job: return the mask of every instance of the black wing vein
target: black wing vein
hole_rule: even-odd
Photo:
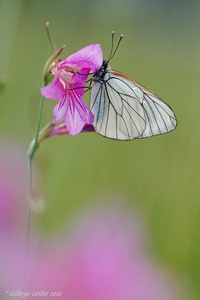
[[[161,99],[153,93],[140,85],[140,84],[124,76],[116,76],[112,71],[107,71],[107,72],[103,79],[98,81],[93,82],[91,93],[90,108],[94,115],[94,121],[93,126],[98,133],[109,138],[121,140],[131,140],[137,138],[144,138],[168,132],[172,130],[176,127],[176,118],[172,109]]]

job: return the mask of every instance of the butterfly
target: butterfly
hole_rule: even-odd
[[[113,43],[114,31],[112,34],[112,44],[111,53],[108,60],[104,60],[100,70],[93,74],[91,81],[91,85],[90,108],[94,116],[93,126],[96,132],[102,136],[116,140],[131,140],[139,138],[145,138],[169,132],[175,129],[177,125],[177,119],[172,109],[165,101],[133,79],[121,72],[111,69],[109,62],[115,53],[120,43],[122,36],[121,36],[114,52],[113,51]]]

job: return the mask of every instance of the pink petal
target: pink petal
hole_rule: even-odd
[[[60,76],[56,75],[53,82],[50,84],[40,89],[41,94],[46,98],[54,100],[57,100],[63,97],[63,95],[65,92],[64,88],[62,84],[59,79],[59,77]]]
[[[71,109],[68,109],[65,120],[66,126],[68,130],[70,135],[77,135],[83,128],[85,124],[85,123],[81,118],[77,110],[76,109],[73,111],[73,115],[70,110]]]
[[[92,124],[94,121],[94,116],[90,109],[88,107],[85,103],[83,99],[84,98],[79,97],[78,100],[77,98],[75,103],[74,103],[77,110],[80,116],[84,122],[88,124]]]
[[[84,68],[86,69],[83,69],[76,73],[73,78],[73,82],[74,83],[70,84],[70,89],[71,89],[75,88],[74,92],[80,96],[83,96],[84,92],[84,88],[86,84],[88,75],[90,71],[89,68]],[[78,88],[79,87],[81,88]]]
[[[60,135],[69,134],[69,132],[67,128],[66,129],[66,124],[62,124],[64,123],[57,125],[58,126],[53,126],[50,132],[49,131],[49,136],[55,136]],[[85,124],[82,130],[80,131],[83,132],[89,132],[94,131],[94,129],[93,125],[89,124]]]
[[[65,123],[70,135],[75,135],[79,133],[83,128],[86,123],[89,124],[93,123],[94,117],[90,110],[85,103],[83,99],[79,97],[74,93],[72,95],[71,93],[71,98],[67,99],[69,100],[67,104],[67,112],[65,118]]]
[[[67,112],[67,105],[66,101],[68,100],[64,99],[63,101],[63,99],[54,107],[53,112],[54,119],[52,123],[55,124],[59,122],[60,122],[65,119],[65,116]]]
[[[66,65],[80,69],[85,68],[89,68],[90,70],[90,72],[95,72],[99,70],[102,65],[103,61],[103,55],[102,50],[99,44],[93,44],[83,48],[75,53],[66,58],[66,60],[61,63],[62,66]]]

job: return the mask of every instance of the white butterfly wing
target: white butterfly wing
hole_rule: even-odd
[[[143,133],[140,137],[141,138],[149,137],[152,136],[166,133],[171,131],[175,129],[177,125],[177,122],[176,117],[172,109],[162,100],[151,94],[144,94],[144,100],[142,105],[143,105],[145,111],[146,125],[145,131]]]
[[[91,95],[91,101],[90,106],[95,118],[93,125],[96,131],[102,135],[111,138],[121,140],[131,140],[137,138],[144,138],[169,132],[175,128],[177,123],[175,115],[173,111],[165,102],[150,91],[122,73],[109,69],[107,74],[101,82],[95,82],[92,88]]]
[[[109,73],[107,73],[102,82],[96,82],[93,84],[91,92],[90,107],[91,110],[94,115],[94,121],[93,125],[96,131],[100,134],[104,136],[112,139],[123,140],[131,140],[139,137],[144,131],[146,126],[144,110],[139,101],[135,97],[130,87],[125,83]]]
[[[171,107],[162,99],[157,96],[152,92],[144,87],[134,80],[132,79],[129,83],[133,85],[135,90],[138,95],[142,92],[143,93],[141,101],[141,103],[145,111],[146,126],[145,130],[141,136],[139,137],[141,138],[150,137],[156,135],[163,134],[171,131],[175,129],[177,125],[177,120],[175,115]]]

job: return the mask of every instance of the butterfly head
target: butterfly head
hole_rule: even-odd
[[[92,79],[92,81],[99,82],[103,81],[109,67],[108,62],[107,60],[103,60],[102,66],[101,67],[94,75]]]
[[[112,59],[116,52],[118,48],[123,37],[123,35],[121,35],[118,42],[116,47],[114,51],[113,52],[114,44],[114,30],[112,33],[112,42],[110,54],[108,59],[103,61],[101,68],[96,72],[92,78],[93,83],[94,82],[98,82],[101,83],[105,81],[109,76],[107,75],[108,73],[108,69],[110,69],[109,64],[110,60]]]

